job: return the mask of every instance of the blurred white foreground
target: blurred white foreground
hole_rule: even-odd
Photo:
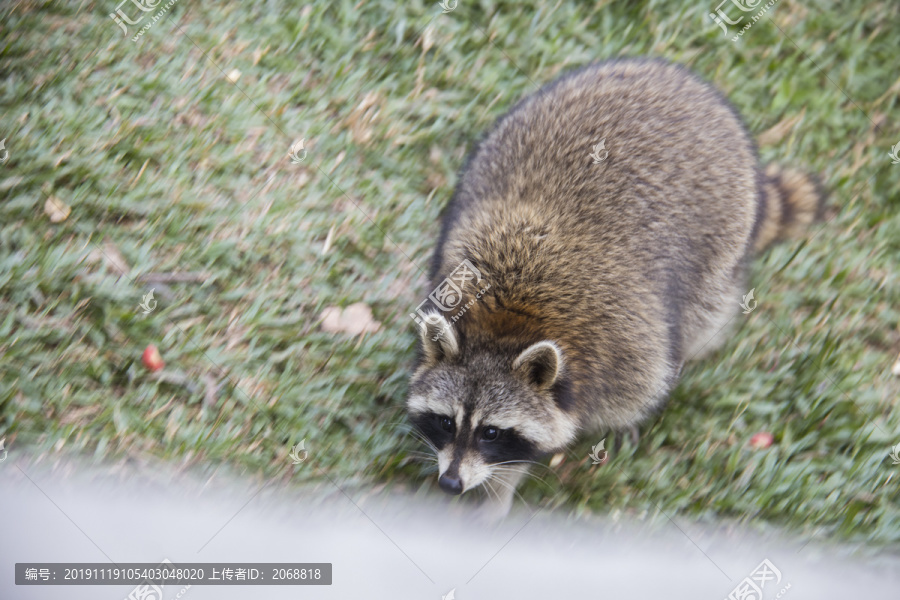
[[[448,504],[444,497],[390,498],[386,492],[347,492],[353,501],[329,483],[305,494],[285,487],[283,479],[264,488],[258,480],[223,483],[222,475],[208,481],[161,473],[142,475],[120,472],[73,474],[69,465],[50,470],[19,458],[0,463],[0,597],[4,599],[123,600],[135,586],[15,586],[13,574],[15,562],[161,562],[165,557],[177,564],[197,562],[333,562],[333,586],[192,586],[179,597],[186,600],[217,598],[389,599],[439,600],[455,588],[454,600],[662,599],[723,600],[766,558],[780,571],[781,580],[767,582],[761,599],[900,599],[900,559],[892,555],[862,564],[845,556],[849,551],[799,542],[740,535],[722,528],[716,533],[686,521],[666,521],[651,534],[637,524],[614,523],[607,519],[577,520],[521,507],[496,529],[475,525],[461,506]],[[164,599],[174,599],[184,586],[166,586]]]

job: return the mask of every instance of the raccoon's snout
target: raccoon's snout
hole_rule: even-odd
[[[439,487],[445,492],[452,495],[458,495],[462,493],[463,489],[463,485],[460,477],[451,475],[448,471],[439,476]]]
[[[462,478],[459,471],[459,464],[455,462],[449,465],[439,477],[439,487],[445,492],[452,495],[458,495],[462,493],[464,489]]]

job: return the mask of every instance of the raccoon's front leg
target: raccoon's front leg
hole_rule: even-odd
[[[640,428],[635,424],[616,432],[613,447],[614,453],[618,454],[621,450],[625,437],[627,434],[632,446],[636,447],[640,440]]]
[[[506,516],[510,511],[518,485],[528,473],[528,465],[518,463],[508,467],[496,468],[483,484],[488,487],[486,499],[479,508],[480,517],[489,522],[495,522]]]

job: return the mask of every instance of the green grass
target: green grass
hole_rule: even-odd
[[[530,504],[577,512],[663,513],[677,521],[727,519],[877,547],[900,544],[899,466],[892,466],[887,452],[900,441],[900,380],[889,372],[900,348],[900,199],[900,165],[891,165],[887,151],[900,140],[898,58],[900,6],[892,2],[781,0],[735,44],[706,17],[716,2],[461,2],[447,15],[434,3],[380,1],[299,6],[283,1],[224,4],[182,0],[135,44],[108,17],[116,2],[96,3],[21,2],[0,9],[1,134],[10,157],[0,170],[0,431],[8,450],[45,456],[86,454],[104,462],[155,458],[211,472],[222,467],[261,477],[287,476],[296,484],[330,478],[353,489],[381,484],[424,491],[435,485],[412,453],[423,449],[404,431],[402,406],[415,346],[415,328],[407,314],[429,292],[423,272],[466,150],[516,100],[568,69],[602,58],[647,53],[687,64],[727,93],[761,141],[761,157],[818,171],[831,191],[827,220],[803,239],[777,246],[756,261],[751,279],[759,304],[715,355],[689,366],[666,411],[604,467],[592,467],[586,455],[598,439],[582,439],[552,470],[522,489]],[[357,302],[370,305],[382,329],[360,337],[321,331],[321,310]],[[159,345],[169,373],[197,384],[156,380],[139,362],[147,344]],[[161,272],[207,272],[207,280],[166,284],[142,283],[141,276]],[[67,220],[53,224],[43,208],[50,196],[72,207]],[[768,450],[750,450],[748,440],[757,431],[773,432],[776,442]],[[310,461],[295,469],[286,454],[305,437]],[[309,156],[298,166],[287,159],[288,147],[304,137]],[[154,287],[159,307],[145,316],[137,304]],[[214,403],[204,402],[204,380],[222,383]]]

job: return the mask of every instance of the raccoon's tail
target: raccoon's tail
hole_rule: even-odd
[[[764,216],[755,240],[754,249],[760,251],[779,239],[798,236],[811,224],[821,219],[824,211],[825,192],[815,177],[805,173],[791,169],[784,169],[776,164],[768,164],[764,174]]]

